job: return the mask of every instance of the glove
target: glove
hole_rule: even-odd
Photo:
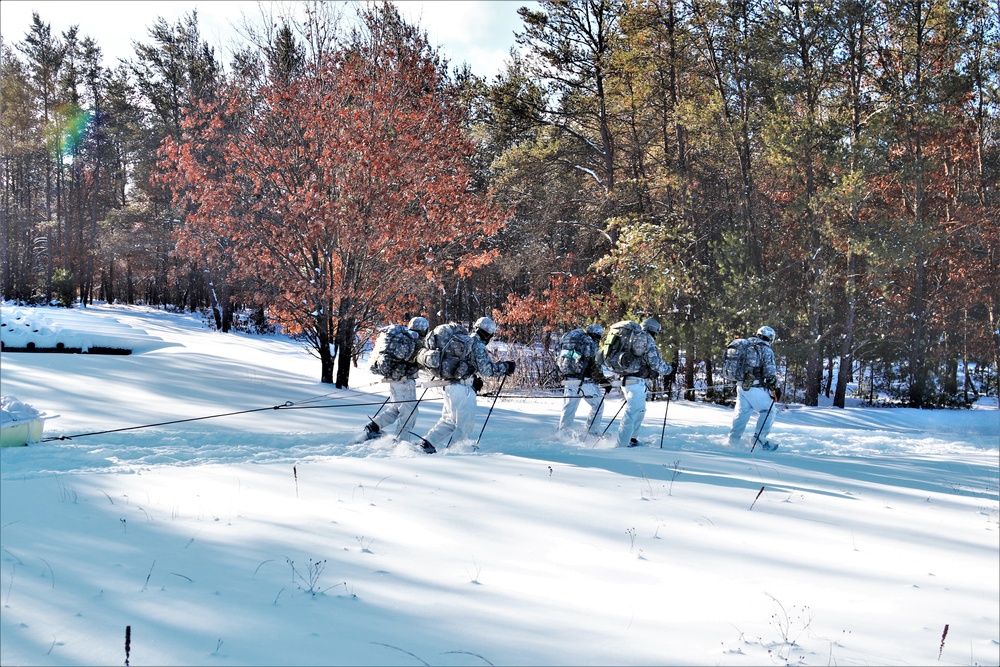
[[[599,386],[601,386],[605,395],[609,393],[612,390],[613,386],[611,383],[603,383]]]
[[[773,390],[774,397],[775,401],[780,401],[782,394],[781,388],[777,387],[776,386]]]
[[[482,378],[478,376],[474,376],[472,383],[472,387],[477,395],[485,384]]]
[[[515,370],[515,361],[506,361],[506,368],[504,372],[505,376],[509,376],[513,374]]]

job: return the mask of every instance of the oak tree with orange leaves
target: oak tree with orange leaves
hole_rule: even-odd
[[[485,261],[478,242],[501,228],[502,214],[487,195],[472,190],[470,164],[475,146],[461,133],[462,117],[443,69],[423,34],[405,23],[391,4],[362,10],[363,25],[341,46],[332,47],[291,73],[287,67],[246,68],[213,104],[188,112],[181,139],[164,144],[161,176],[175,191],[175,206],[186,214],[177,250],[210,266],[226,265],[231,276],[257,285],[256,299],[267,307],[269,317],[290,332],[305,335],[321,361],[321,382],[334,383],[334,348],[338,359],[336,386],[346,388],[356,331],[389,318],[423,312],[420,295],[444,269]],[[447,245],[465,250],[458,263],[435,261],[434,250]]]

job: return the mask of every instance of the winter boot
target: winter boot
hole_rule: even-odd
[[[378,424],[372,421],[365,427],[365,439],[370,440],[379,437],[380,432],[381,430]]]
[[[635,438],[631,438],[628,447],[636,447],[640,445],[639,441]]]
[[[765,440],[760,443],[762,448],[766,451],[774,451],[778,449],[778,444],[768,440]]]
[[[421,447],[424,452],[428,454],[433,454],[437,452],[436,448],[428,441],[422,437],[418,437],[419,442],[415,443]]]

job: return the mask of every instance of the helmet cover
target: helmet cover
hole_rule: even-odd
[[[644,320],[641,325],[641,328],[648,333],[655,336],[660,332],[661,326],[659,322],[655,319],[650,317]]]
[[[490,335],[494,335],[496,328],[496,324],[490,317],[481,317],[474,323],[474,328],[481,330]]]
[[[411,331],[416,332],[421,335],[425,335],[429,329],[429,323],[426,318],[420,316],[412,318],[409,322],[408,327]]]
[[[765,342],[769,344],[774,341],[776,335],[774,329],[766,325],[759,328],[756,332],[756,336]]]

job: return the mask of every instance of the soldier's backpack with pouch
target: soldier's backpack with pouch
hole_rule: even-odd
[[[448,323],[437,326],[426,336],[423,349],[418,352],[417,360],[420,365],[437,377],[447,380],[463,380],[471,376],[476,371],[472,358],[472,353],[475,343],[472,335],[459,323]]]
[[[597,347],[592,337],[582,329],[573,329],[562,336],[556,362],[559,371],[563,378],[581,378],[587,369],[597,352]]]
[[[610,327],[601,344],[601,351],[603,358],[603,363],[613,372],[622,376],[634,375],[642,369],[642,360],[646,352],[647,337],[637,322],[626,320],[614,324]]]
[[[760,379],[761,359],[759,347],[765,343],[758,340],[751,339],[735,338],[726,348],[721,371],[722,376],[725,380],[746,386],[744,383]]]
[[[417,342],[408,327],[400,324],[396,324],[381,332],[377,338],[372,353],[373,360],[370,366],[370,370],[390,380],[398,381],[410,375],[414,370],[412,359],[417,346]]]

